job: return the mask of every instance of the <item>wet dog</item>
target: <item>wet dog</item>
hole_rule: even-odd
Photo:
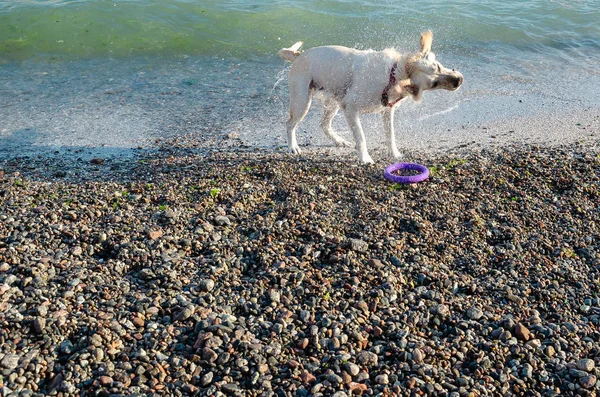
[[[463,82],[463,75],[455,70],[443,67],[437,60],[431,48],[433,37],[431,31],[422,33],[420,51],[413,54],[403,54],[393,49],[378,51],[369,50],[365,51],[339,46],[322,46],[309,49],[304,52],[298,51],[303,43],[299,41],[291,47],[279,51],[280,58],[292,62],[289,77],[290,105],[290,117],[287,123],[288,145],[290,152],[298,154],[300,150],[296,138],[296,128],[306,115],[310,107],[313,95],[317,93],[323,104],[323,115],[320,125],[324,132],[336,145],[350,147],[351,143],[345,140],[335,133],[332,128],[332,120],[341,107],[353,134],[360,161],[366,163],[374,163],[367,150],[365,138],[359,116],[363,113],[381,113],[387,141],[391,155],[395,158],[402,157],[396,146],[393,124],[394,109],[401,100],[410,97],[417,101],[421,100],[424,91],[442,89],[454,91],[460,87]]]

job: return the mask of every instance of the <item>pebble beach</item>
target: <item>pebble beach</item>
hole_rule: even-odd
[[[600,223],[600,153],[595,145],[514,146],[409,158],[429,166],[431,177],[416,185],[396,185],[384,179],[382,159],[374,166],[361,166],[351,151],[337,153],[309,149],[297,157],[271,150],[227,150],[207,152],[172,142],[158,150],[126,158],[78,159],[66,156],[37,156],[7,159],[0,163],[0,396],[115,396],[119,395],[286,396],[595,396],[600,388]]]

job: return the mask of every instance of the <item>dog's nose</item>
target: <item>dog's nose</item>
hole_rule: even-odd
[[[463,76],[459,74],[454,81],[454,88],[457,88],[461,86],[463,82]]]

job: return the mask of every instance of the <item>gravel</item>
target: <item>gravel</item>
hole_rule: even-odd
[[[588,147],[506,147],[468,153],[453,153],[412,159],[430,167],[431,179],[416,185],[395,185],[382,178],[383,165],[361,167],[351,154],[310,153],[297,157],[275,152],[226,150],[208,153],[174,143],[159,151],[130,159],[108,158],[87,162],[65,157],[15,158],[0,163],[0,395],[164,395],[289,396],[404,395],[470,396],[487,395],[596,395],[599,387],[600,263],[600,155]]]

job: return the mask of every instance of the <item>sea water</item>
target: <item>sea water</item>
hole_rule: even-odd
[[[493,1],[470,0],[436,1],[264,1],[20,0],[0,1],[0,154],[11,156],[47,148],[127,148],[151,146],[156,139],[187,134],[202,142],[207,136],[236,134],[245,145],[277,148],[285,145],[284,129],[288,103],[287,84],[288,64],[279,59],[276,51],[302,39],[305,48],[331,43],[364,49],[393,47],[406,52],[418,51],[420,32],[430,28],[434,34],[433,50],[443,65],[463,72],[465,83],[458,92],[428,92],[421,104],[403,103],[397,111],[396,126],[399,146],[423,150],[514,141],[593,137],[599,123],[600,93],[600,0]],[[299,130],[299,142],[307,147],[327,144],[318,130],[319,107],[315,106]],[[363,122],[368,135],[376,143],[383,140],[378,117],[365,115]],[[343,135],[351,136],[341,116],[333,124]]]

